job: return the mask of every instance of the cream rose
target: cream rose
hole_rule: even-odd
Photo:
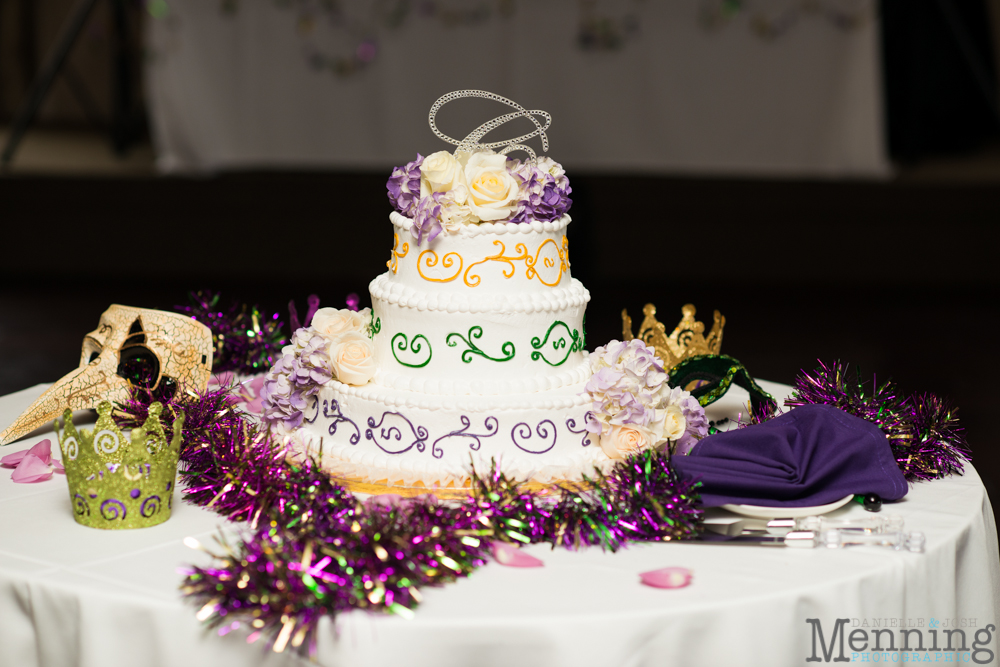
[[[687,425],[686,419],[680,406],[676,405],[671,405],[666,408],[663,423],[663,439],[675,441],[682,437],[686,431]]]
[[[467,204],[463,204],[458,202],[466,202],[468,190],[464,185],[459,185],[447,195],[443,197],[440,202],[441,206],[439,216],[442,228],[449,233],[457,233],[463,227],[473,222],[474,218]]]
[[[347,332],[364,332],[371,310],[367,308],[360,311],[354,311],[347,309],[321,308],[314,314],[311,325],[314,330],[332,340]]]
[[[435,192],[446,192],[457,190],[459,186],[466,186],[466,180],[465,173],[462,166],[449,151],[439,151],[426,157],[421,165],[420,192],[421,199]],[[454,193],[457,204],[465,204],[465,191]]]
[[[600,435],[600,445],[603,451],[612,459],[622,459],[631,454],[642,450],[652,445],[648,436],[643,430],[625,425],[612,426],[609,433]]]
[[[359,386],[367,383],[373,376],[375,372],[375,365],[373,357],[373,342],[362,333],[351,331],[341,335],[329,345],[329,354],[335,377],[340,381],[347,384]]]
[[[505,155],[480,152],[469,157],[465,170],[466,184],[469,190],[468,205],[473,215],[484,221],[496,221],[506,219],[517,206],[519,199],[519,181],[507,171]]]

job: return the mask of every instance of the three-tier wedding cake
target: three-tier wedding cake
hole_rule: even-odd
[[[472,465],[482,472],[494,464],[509,476],[544,483],[577,480],[637,449],[704,434],[703,413],[688,393],[667,387],[665,370],[642,341],[613,342],[587,357],[584,321],[589,292],[572,276],[567,235],[571,188],[559,163],[538,157],[522,141],[538,136],[547,150],[548,113],[527,110],[504,98],[475,90],[444,95],[431,109],[431,127],[438,136],[458,146],[454,154],[443,150],[395,169],[388,182],[393,244],[386,271],[369,284],[372,308],[360,312],[323,308],[295,336],[265,380],[264,418],[273,433],[321,460],[330,473],[362,485],[403,490],[464,486]],[[445,102],[467,96],[487,97],[513,107],[516,111],[484,124],[460,142],[438,132],[433,117]],[[515,118],[529,118],[536,130],[509,142],[478,143],[487,132]],[[525,162],[506,158],[512,149],[529,153]]]

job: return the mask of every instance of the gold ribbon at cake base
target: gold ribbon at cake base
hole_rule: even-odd
[[[331,479],[353,493],[358,493],[374,495],[393,494],[407,498],[412,498],[427,494],[431,494],[442,500],[465,500],[474,494],[470,481],[466,480],[464,485],[428,486],[418,481],[411,485],[389,484],[388,479],[372,482],[360,478],[344,477],[328,471]],[[532,480],[522,484],[520,488],[527,492],[542,494],[548,493],[556,494],[565,489],[581,490],[586,487],[582,481],[557,480],[545,483]]]

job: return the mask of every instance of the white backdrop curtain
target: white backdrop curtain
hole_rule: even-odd
[[[878,18],[875,0],[761,0],[735,3],[724,0],[619,0],[615,2],[552,0],[485,0],[479,3],[358,0],[333,5],[299,0],[161,0],[149,3],[147,87],[159,167],[166,172],[250,168],[384,169],[446,147],[429,132],[426,113],[438,95],[461,88],[487,89],[553,115],[551,155],[570,170],[704,174],[880,177],[889,174],[882,105]],[[442,111],[444,131],[457,137],[504,110],[497,108]]]

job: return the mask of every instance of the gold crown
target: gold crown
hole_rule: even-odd
[[[652,303],[647,303],[643,310],[645,317],[639,329],[638,337],[651,347],[664,363],[664,368],[668,371],[686,358],[707,354],[716,355],[720,354],[725,319],[718,310],[714,311],[714,323],[707,337],[704,335],[705,325],[701,322],[695,320],[696,308],[691,304],[686,304],[681,308],[683,316],[680,322],[670,335],[666,335],[665,326],[655,318],[656,308]],[[626,308],[622,310],[623,329],[623,337],[625,341],[633,339],[631,319],[628,315]]]
[[[58,435],[75,519],[82,525],[104,529],[125,529],[152,526],[166,521],[171,515],[173,489],[180,449],[184,412],[180,413],[174,421],[172,438],[168,439],[159,418],[162,408],[159,403],[150,404],[148,417],[141,427],[132,429],[130,438],[126,438],[111,416],[112,404],[102,400],[97,409],[99,417],[93,431],[75,429],[70,409],[65,410],[63,429],[60,434],[57,419],[55,431]]]

